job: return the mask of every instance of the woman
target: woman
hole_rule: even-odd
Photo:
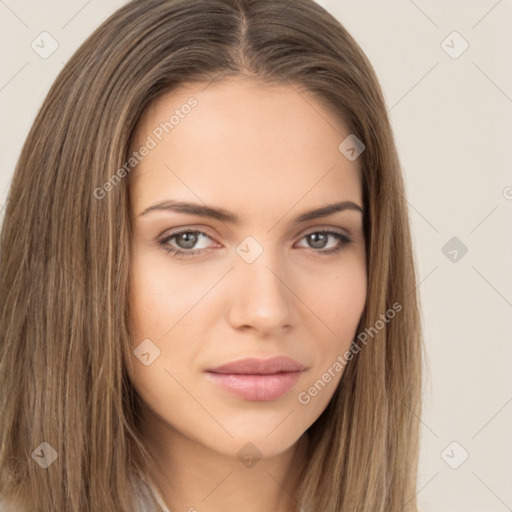
[[[138,0],[123,6],[98,28],[67,63],[48,94],[25,143],[12,181],[0,243],[1,350],[0,495],[17,510],[43,511],[232,510],[256,511],[417,511],[415,496],[421,387],[421,334],[415,270],[403,181],[385,104],[374,70],[357,44],[337,20],[311,0]]]

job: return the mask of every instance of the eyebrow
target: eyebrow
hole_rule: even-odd
[[[195,203],[173,200],[165,200],[154,204],[145,209],[139,216],[143,216],[155,211],[171,211],[215,219],[227,223],[236,224],[240,224],[240,218],[236,215],[224,209]],[[328,216],[341,211],[348,210],[357,211],[363,214],[365,210],[361,206],[351,201],[342,201],[317,208],[303,213],[294,220],[293,224],[298,224],[315,219]]]

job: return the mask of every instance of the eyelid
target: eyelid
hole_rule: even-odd
[[[341,228],[336,226],[328,225],[320,225],[318,226],[314,226],[310,228],[306,228],[306,229],[302,235],[299,235],[300,237],[301,238],[308,235],[312,233],[315,233],[319,231],[334,231],[347,236],[351,236],[351,234],[349,230],[345,228]]]
[[[206,226],[200,225],[189,225],[177,228],[166,229],[160,236],[156,237],[161,240],[173,236],[178,235],[184,232],[196,232],[203,233],[209,237],[213,239],[217,236],[209,233],[210,228]]]

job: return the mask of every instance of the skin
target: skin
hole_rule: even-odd
[[[294,499],[297,470],[304,462],[297,450],[308,442],[307,430],[326,408],[341,378],[341,371],[306,406],[298,402],[298,393],[311,387],[352,343],[365,305],[367,281],[362,213],[351,209],[295,225],[292,220],[304,212],[346,199],[363,207],[359,160],[349,161],[337,148],[349,133],[343,124],[312,96],[286,85],[272,86],[237,77],[210,84],[188,84],[161,97],[146,110],[137,127],[131,150],[138,150],[150,135],[158,143],[130,175],[130,196],[134,224],[132,254],[132,282],[133,348],[149,338],[161,353],[148,367],[135,358],[130,377],[145,406],[142,421],[145,441],[157,460],[164,499],[170,510],[212,512],[291,512],[297,504]],[[266,358],[284,354],[308,366],[293,389],[278,399],[266,402],[248,401],[228,393],[205,379],[205,369],[246,357]],[[142,212],[154,203],[170,199],[188,201],[222,208],[241,217],[240,225],[173,211]],[[180,259],[168,253],[157,242],[180,229],[201,230],[196,246],[177,236],[166,245],[189,251],[207,248],[205,253]],[[151,132],[193,96],[199,103],[159,142]],[[307,235],[329,228],[350,237],[351,242],[339,252],[325,256],[321,252],[341,244],[333,235],[319,241]],[[250,264],[235,251],[247,236],[253,237],[264,251]],[[236,454],[250,441],[263,457],[251,468],[243,464]]]

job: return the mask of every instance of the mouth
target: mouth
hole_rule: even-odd
[[[268,359],[246,358],[232,362],[207,370],[205,374],[208,380],[226,391],[243,399],[251,401],[271,401],[276,400],[287,393],[296,385],[302,374],[307,368],[299,362],[284,356],[275,356]]]

